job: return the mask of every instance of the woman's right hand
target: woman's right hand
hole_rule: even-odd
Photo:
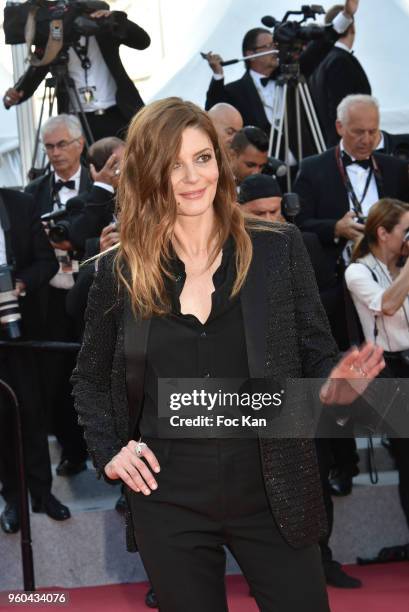
[[[160,473],[160,465],[154,454],[146,444],[131,440],[125,447],[108,462],[104,469],[106,476],[111,479],[120,479],[132,489],[136,493],[142,492],[145,495],[150,495],[151,491],[157,489],[158,485],[151,471],[151,469],[156,473]],[[138,447],[141,449],[138,455],[136,451]]]

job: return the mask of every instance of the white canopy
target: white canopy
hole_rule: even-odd
[[[16,186],[21,184],[20,166],[19,159],[19,148],[17,122],[15,109],[6,110],[1,102],[0,105],[0,186]],[[0,97],[2,97],[2,93],[9,87],[13,77],[0,64]]]
[[[228,2],[219,0],[209,0],[207,4],[206,19],[199,13],[194,24],[189,23],[189,31],[185,30],[183,17],[174,20],[173,30],[175,45],[170,49],[166,59],[166,70],[158,70],[162,76],[162,84],[152,90],[152,83],[140,84],[141,91],[146,92],[145,100],[154,99],[171,95],[180,95],[203,106],[211,74],[208,64],[199,55],[200,50],[218,52],[225,59],[241,57],[241,43],[244,33],[251,28],[261,26],[260,17],[270,14],[280,20],[288,9],[299,10],[304,1],[274,0],[232,0]],[[356,19],[357,36],[354,49],[357,56],[368,74],[374,94],[379,100],[382,111],[382,126],[392,132],[409,132],[409,82],[405,67],[406,59],[409,55],[409,0],[361,0]],[[225,68],[226,81],[235,80],[243,74],[244,67],[241,63]],[[190,41],[189,52],[185,57],[185,64],[179,68],[179,61],[172,62],[172,57],[179,57],[186,38]],[[178,13],[178,6],[186,2],[172,0],[173,13]],[[335,0],[320,0],[325,9],[335,4]],[[177,71],[173,75],[168,68],[173,65],[178,66]],[[169,78],[163,84],[163,75]],[[191,36],[196,43],[192,45]],[[209,15],[214,19],[209,22]]]

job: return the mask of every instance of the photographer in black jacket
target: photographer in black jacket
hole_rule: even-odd
[[[6,189],[0,189],[0,266],[12,265],[14,269],[15,291],[21,315],[21,330],[23,340],[38,339],[45,324],[43,298],[49,281],[58,269],[57,261],[43,229],[34,201],[31,196]],[[52,480],[45,414],[38,385],[39,378],[34,357],[28,350],[0,349],[0,377],[10,384],[17,394],[21,410],[26,473],[34,512],[44,512],[57,521],[70,518],[69,509],[58,501],[51,493]],[[13,411],[5,401],[5,396],[0,394],[0,479],[3,485],[1,492],[7,504],[0,517],[0,525],[5,533],[13,533],[19,530],[18,494],[18,478],[15,459]],[[7,326],[3,326],[2,339],[7,339]]]
[[[222,59],[219,55],[209,52],[206,56],[213,73],[207,94],[205,106],[207,110],[217,103],[224,102],[231,104],[241,113],[244,124],[256,126],[269,134],[273,117],[273,108],[276,84],[276,79],[280,76],[281,72],[276,55],[265,55],[246,61],[246,71],[241,79],[225,85],[223,68],[221,64]],[[331,49],[339,36],[349,27],[358,8],[359,0],[346,0],[343,13],[339,14],[328,29],[325,36],[320,40],[310,42],[298,58],[301,74],[306,77],[310,76]],[[242,45],[243,56],[256,54],[277,48],[270,31],[263,28],[254,28],[245,34]],[[295,113],[294,100],[289,99],[289,107],[290,119],[289,125],[290,139],[290,149],[296,152]],[[313,147],[308,130],[303,129],[304,156],[312,154],[317,151]]]
[[[107,3],[100,3],[106,8],[91,13],[88,17],[96,21],[99,26],[95,35],[81,36],[69,45],[66,53],[68,57],[68,76],[72,78],[83,107],[85,115],[95,140],[111,135],[116,135],[124,132],[131,118],[143,105],[142,98],[126,71],[121,61],[119,49],[122,44],[132,48],[142,50],[150,45],[150,37],[140,26],[128,20],[125,13],[118,11],[110,11]],[[6,108],[24,101],[31,97],[50,69],[49,65],[43,66],[30,66],[14,87],[7,90],[3,99]],[[79,108],[72,108],[67,91],[59,86],[57,90],[58,113],[76,112]],[[51,2],[43,2],[49,9],[51,16],[55,3]],[[36,53],[40,58],[44,50],[37,48]]]

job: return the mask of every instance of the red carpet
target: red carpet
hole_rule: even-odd
[[[364,567],[351,566],[347,569],[351,574],[362,579],[364,585],[362,589],[348,591],[330,588],[329,593],[332,612],[409,612],[409,562],[384,565]],[[39,612],[46,612],[52,610],[69,610],[73,612],[147,612],[148,608],[144,605],[143,601],[146,590],[146,583],[134,585],[126,584],[70,589],[70,604],[66,606],[0,606],[0,610],[35,610]],[[229,600],[229,612],[257,612],[257,607],[252,599],[248,595],[248,588],[242,576],[228,576],[227,581]],[[190,610],[180,612],[195,612]]]

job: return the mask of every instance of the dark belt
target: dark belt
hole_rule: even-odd
[[[109,111],[114,108],[116,107],[114,106],[112,106],[105,109],[98,109],[94,111],[90,111],[85,113],[87,115],[93,115],[100,116],[104,115]]]

